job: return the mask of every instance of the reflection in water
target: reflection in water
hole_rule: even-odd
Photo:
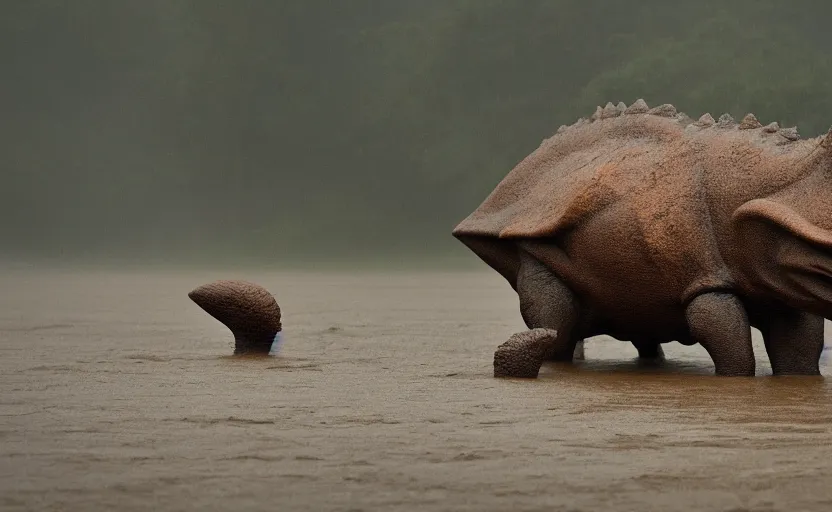
[[[572,364],[547,363],[541,371],[541,379],[576,387],[587,393],[588,401],[598,408],[646,409],[670,412],[679,415],[692,412],[712,414],[713,421],[743,423],[832,424],[832,407],[830,403],[832,384],[822,376],[772,376],[760,338],[755,339],[758,369],[756,377],[719,377],[714,375],[712,362],[701,347],[684,347],[675,343],[665,345],[666,360],[644,362],[635,357],[628,344],[604,337],[587,342],[587,358]],[[828,349],[821,363],[821,374],[830,374],[829,353]]]

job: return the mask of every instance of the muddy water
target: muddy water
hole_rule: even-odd
[[[490,375],[493,348],[522,326],[513,292],[494,273],[444,274],[178,274],[19,272],[0,275],[0,510],[407,510],[832,511],[832,386],[828,378],[772,378],[760,340],[756,339],[759,376],[750,380],[711,377],[712,366],[701,347],[665,346],[669,361],[660,366],[639,366],[631,345],[599,337],[586,345],[586,361],[572,366],[546,366],[537,381],[497,380]],[[260,359],[232,359],[230,334],[188,300],[187,291],[219,276],[254,279],[274,291],[285,313],[285,347],[279,356]],[[824,362],[823,374],[832,375],[832,364]]]

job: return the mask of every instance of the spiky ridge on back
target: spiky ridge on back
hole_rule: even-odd
[[[650,108],[644,100],[639,99],[631,105],[607,103],[588,118],[582,118],[570,126],[563,126],[515,166],[477,209],[456,227],[454,235],[506,238],[553,236],[561,229],[591,215],[601,207],[622,200],[639,202],[644,179],[660,180],[663,200],[672,195],[681,197],[700,186],[702,180],[715,180],[714,188],[729,202],[764,196],[812,173],[820,165],[832,175],[832,131],[824,137],[801,140],[796,128],[781,128],[778,123],[763,124],[751,113],[737,123],[728,113],[715,118],[708,113],[695,120],[668,104]],[[651,209],[643,205],[635,209]]]
[[[665,104],[652,108],[641,98],[628,107],[622,101],[615,105],[610,101],[604,107],[598,106],[595,112],[589,119],[581,118],[571,125],[563,125],[557,130],[558,134],[564,133],[574,128],[621,116],[656,116],[676,121],[679,125],[687,131],[693,131],[710,128],[744,130],[758,130],[760,134],[765,137],[777,134],[771,138],[776,145],[785,145],[800,140],[800,136],[796,127],[783,128],[775,121],[764,126],[753,113],[749,113],[738,123],[728,114],[723,114],[716,120],[708,113],[701,116],[698,120],[694,120],[684,113],[680,112],[671,104]],[[826,138],[832,140],[832,129]]]

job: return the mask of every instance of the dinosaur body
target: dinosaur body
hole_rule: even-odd
[[[552,344],[552,358],[569,359],[576,341],[602,333],[633,342],[644,354],[664,342],[703,343],[713,357],[716,350],[690,323],[699,305],[729,297],[739,305],[740,321],[774,333],[778,327],[761,324],[776,311],[797,315],[808,312],[813,333],[822,316],[832,316],[832,276],[832,215],[832,147],[830,136],[800,141],[795,129],[781,129],[774,123],[763,127],[752,114],[737,124],[727,115],[716,121],[708,114],[695,121],[666,104],[651,110],[641,99],[630,107],[608,104],[591,118],[561,129],[513,169],[478,209],[456,227],[453,234],[508,280],[521,297],[521,308],[528,327],[560,330],[560,341]],[[542,299],[554,285],[540,276],[545,272],[565,289],[557,300]],[[716,358],[717,373],[749,374],[747,359],[742,370],[722,371]],[[730,343],[746,344],[744,324],[734,328],[741,339]],[[796,373],[816,373],[817,358],[813,368]]]

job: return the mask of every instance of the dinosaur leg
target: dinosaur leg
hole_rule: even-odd
[[[694,341],[700,343],[707,351],[714,362],[716,374],[724,376],[755,376],[755,359],[753,351],[750,326],[744,306],[735,295],[725,292],[710,292],[695,297],[687,307],[686,314],[689,330]]]
[[[640,359],[649,360],[660,360],[664,359],[664,352],[659,343],[653,342],[647,342],[637,341],[639,342],[631,342],[637,350]]]
[[[776,310],[767,312],[764,322],[761,326],[767,352],[774,375],[820,375],[819,366],[819,361],[824,344],[824,321],[822,317],[784,307]]]
[[[584,339],[578,339],[574,350],[572,360],[585,360],[585,354]]]
[[[520,257],[520,264],[517,276],[517,291],[520,301],[521,314],[530,331],[514,335],[497,349],[494,356],[494,375],[500,377],[520,377],[533,378],[537,376],[543,360],[571,361],[578,341],[571,335],[578,316],[577,300],[569,289],[543,264],[524,252]]]
[[[544,358],[544,361],[561,362],[566,361],[581,360],[585,360],[585,348],[583,339],[579,338],[575,340],[575,348],[570,358],[568,356],[560,351],[555,351],[547,353]]]

